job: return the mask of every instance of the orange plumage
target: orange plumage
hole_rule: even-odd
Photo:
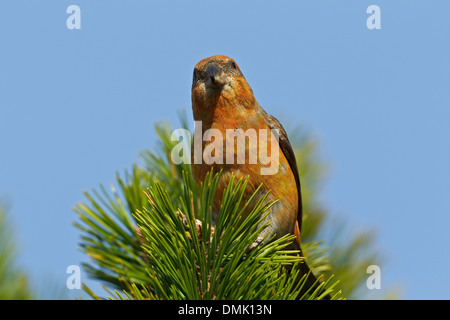
[[[219,55],[203,59],[195,67],[192,88],[192,108],[195,121],[201,121],[202,130],[201,135],[207,134],[209,129],[214,129],[221,133],[222,144],[223,148],[219,163],[209,163],[202,158],[200,164],[192,164],[194,177],[199,182],[203,181],[207,173],[213,168],[215,173],[223,169],[223,174],[218,187],[214,211],[218,212],[223,192],[229,181],[232,173],[238,178],[248,178],[248,184],[244,200],[248,200],[255,190],[262,184],[259,194],[254,201],[270,191],[268,201],[278,200],[267,218],[270,222],[270,226],[266,229],[261,237],[268,235],[267,240],[272,236],[279,237],[288,234],[294,234],[298,237],[291,247],[301,251],[301,242],[300,235],[302,220],[302,209],[300,183],[295,156],[284,129],[276,119],[265,112],[255,99],[253,92],[235,61],[228,57]],[[269,166],[261,163],[261,152],[257,145],[249,139],[245,146],[246,159],[245,163],[238,163],[234,157],[234,163],[227,163],[226,155],[227,149],[234,141],[226,138],[229,129],[255,130],[261,139],[265,140],[269,149],[266,154],[272,154],[271,145],[278,148],[278,166],[275,174],[261,174],[261,168]],[[248,155],[256,153],[257,163],[250,163]],[[278,142],[272,133],[272,129],[278,130],[279,136]],[[214,142],[211,137],[211,141],[203,141],[203,148]],[[306,265],[305,273],[310,269]]]

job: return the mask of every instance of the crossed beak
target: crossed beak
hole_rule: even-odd
[[[206,75],[207,77],[207,84],[209,84],[209,86],[215,87],[220,86],[224,84],[221,78],[220,73],[221,73],[218,67],[213,63],[211,63],[208,67]]]

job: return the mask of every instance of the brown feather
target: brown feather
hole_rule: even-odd
[[[296,158],[295,159],[295,154],[290,143],[286,132],[280,122],[274,117],[268,114],[261,107],[261,111],[265,118],[268,125],[271,129],[279,129],[279,145],[283,153],[289,164],[290,168],[293,173],[295,178],[298,196],[298,209],[297,218],[298,228],[298,232],[301,233],[302,227],[302,208],[301,187]]]

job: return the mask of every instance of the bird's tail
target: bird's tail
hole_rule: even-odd
[[[300,281],[304,275],[306,277],[305,282],[300,291],[298,298],[300,298],[308,293],[310,294],[317,290],[322,283],[323,279],[319,279],[315,276],[305,260],[304,259],[300,266],[300,270],[299,277],[297,281]],[[299,224],[296,222],[294,233],[296,239],[291,243],[290,248],[299,251],[302,258],[304,255],[300,245],[301,241]],[[331,296],[328,294],[323,297],[323,299],[331,300]]]
[[[311,294],[317,290],[322,283],[324,279],[318,279],[314,274],[308,265],[306,261],[303,261],[300,265],[300,270],[298,278],[297,282],[298,281],[299,281],[304,277],[306,277],[299,293],[298,298],[302,297],[306,294]],[[326,300],[331,300],[331,295],[327,294],[322,298]],[[299,252],[301,252],[301,256],[303,256],[302,251]],[[323,285],[322,288],[324,288]]]
[[[307,277],[304,282],[298,295],[298,299],[306,295],[304,294],[311,294],[317,290],[318,290],[320,285],[322,284],[323,280],[322,278],[318,279],[314,274],[308,265],[305,259],[299,265],[300,270],[297,281],[301,281],[303,277]],[[301,257],[305,257],[301,248],[300,243],[300,233],[297,228],[295,234],[297,238],[291,243],[290,248],[299,251]],[[330,300],[331,296],[328,294],[323,297],[323,299]]]

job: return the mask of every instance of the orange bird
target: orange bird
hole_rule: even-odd
[[[296,241],[292,242],[291,249],[301,250],[302,205],[301,194],[301,188],[297,164],[293,150],[284,129],[278,120],[265,112],[255,99],[253,92],[235,61],[229,57],[218,55],[201,60],[194,68],[192,88],[192,103],[193,115],[196,125],[201,121],[201,137],[205,142],[203,148],[207,148],[210,143],[217,143],[217,137],[205,139],[204,134],[213,131],[221,133],[222,155],[211,152],[210,157],[221,160],[205,159],[209,156],[202,151],[200,162],[197,156],[192,165],[193,173],[197,182],[204,181],[206,174],[213,168],[215,173],[222,169],[222,175],[218,188],[213,210],[213,220],[219,209],[223,192],[232,174],[239,178],[249,179],[243,203],[245,203],[259,186],[263,184],[254,202],[270,191],[267,200],[272,201],[278,200],[267,217],[270,224],[260,236],[260,239],[269,239],[273,236],[278,237],[288,234],[296,234]],[[252,141],[250,137],[242,150],[234,152],[234,137],[230,140],[226,130],[239,130],[249,133],[257,132],[260,138]],[[261,169],[269,166],[261,164],[262,152],[257,146],[257,142],[264,142],[270,150],[266,154],[274,155],[274,151],[279,151],[277,159],[271,159],[275,162],[276,168],[271,174],[263,174]],[[315,286],[316,279],[311,272],[306,282],[308,287]],[[243,163],[235,159],[239,157],[239,152],[244,152],[248,154],[248,159]],[[234,153],[232,162],[226,156],[230,143]],[[310,271],[306,262],[301,264],[301,273],[306,274]],[[272,133],[271,129],[278,130],[278,139]],[[251,156],[257,154],[257,161],[250,161]],[[273,146],[279,150],[271,150]],[[192,151],[195,159],[195,150]]]

